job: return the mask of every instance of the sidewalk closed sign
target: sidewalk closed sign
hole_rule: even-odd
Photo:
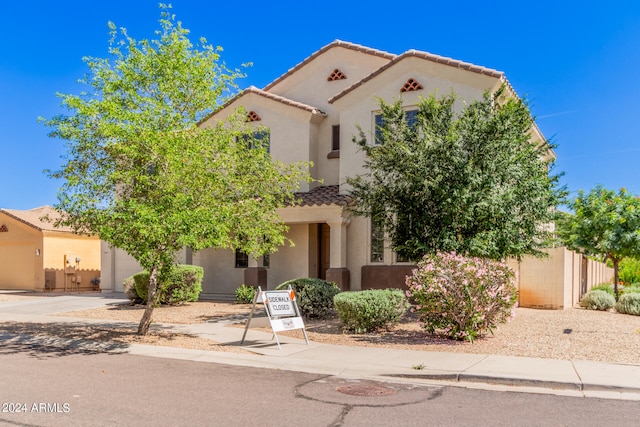
[[[253,316],[253,314],[257,303],[263,303],[279,349],[280,344],[277,332],[299,329],[302,330],[306,343],[309,343],[304,324],[297,305],[294,291],[289,285],[289,289],[285,290],[262,291],[261,287],[258,287],[241,342],[243,344]]]
[[[271,316],[273,317],[292,316],[296,316],[296,313],[293,304],[290,291],[264,291],[264,297],[266,302]]]

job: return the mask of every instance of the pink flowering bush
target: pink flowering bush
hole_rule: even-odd
[[[498,325],[507,321],[514,315],[514,310],[517,305],[517,290],[515,285],[516,275],[505,263],[481,258],[466,257],[450,253],[438,253],[434,255],[426,255],[418,264],[418,268],[414,269],[411,276],[407,276],[406,281],[408,288],[406,295],[412,306],[411,311],[419,314],[419,325],[430,333],[441,334],[453,339],[467,339],[471,341],[493,331]]]

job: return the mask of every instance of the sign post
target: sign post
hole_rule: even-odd
[[[294,290],[289,286],[287,290],[262,291],[261,287],[259,287],[254,298],[253,304],[245,329],[241,342],[243,344],[253,316],[256,304],[262,302],[269,320],[277,344],[279,349],[281,348],[277,333],[278,332],[289,330],[302,329],[307,346],[309,343],[304,324],[298,308]]]

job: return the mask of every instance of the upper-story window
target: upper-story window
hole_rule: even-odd
[[[384,126],[384,117],[380,114],[376,114],[374,118],[375,132],[375,144],[379,145],[382,141],[382,130]],[[405,110],[405,120],[408,125],[413,128],[416,124],[417,120],[417,116],[418,110]]]
[[[253,139],[246,135],[244,138],[248,145],[248,148],[254,148],[254,143],[258,143],[262,145],[266,148],[267,152],[270,152],[270,130],[260,130],[253,132]]]
[[[340,125],[333,125],[332,128],[332,151],[340,150]]]

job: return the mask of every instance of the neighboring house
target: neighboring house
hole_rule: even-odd
[[[345,207],[349,200],[345,178],[363,173],[364,155],[351,140],[362,128],[370,142],[375,144],[375,127],[380,113],[379,98],[389,103],[401,98],[407,111],[415,110],[420,98],[433,94],[447,95],[455,91],[458,110],[468,101],[481,99],[485,92],[494,91],[505,85],[510,96],[516,96],[502,72],[429,53],[413,50],[397,55],[342,41],[335,41],[317,51],[264,88],[249,87],[201,122],[200,126],[207,127],[227,117],[240,107],[247,111],[247,120],[263,138],[268,138],[271,156],[283,162],[312,161],[311,175],[317,181],[303,185],[299,197],[303,203],[294,207],[283,208],[279,212],[289,227],[288,237],[295,243],[295,247],[286,246],[266,259],[255,260],[243,254],[224,250],[207,249],[191,254],[187,249],[179,255],[180,260],[204,267],[203,297],[229,297],[240,284],[258,284],[271,289],[286,280],[298,277],[318,277],[337,282],[345,291],[371,288],[401,287],[413,265],[398,258],[367,218],[351,216]],[[122,279],[140,269],[134,261],[119,249],[114,251],[103,244],[102,284],[105,289],[122,290]],[[531,136],[534,141],[545,141],[535,125]]]
[[[0,209],[0,289],[13,289],[42,291],[49,290],[61,291],[68,290],[92,290],[97,287],[95,280],[100,277],[100,239],[95,236],[84,236],[73,233],[71,229],[65,227],[55,228],[51,222],[44,221],[43,217],[47,216],[54,219],[59,215],[50,205],[29,210]]]

